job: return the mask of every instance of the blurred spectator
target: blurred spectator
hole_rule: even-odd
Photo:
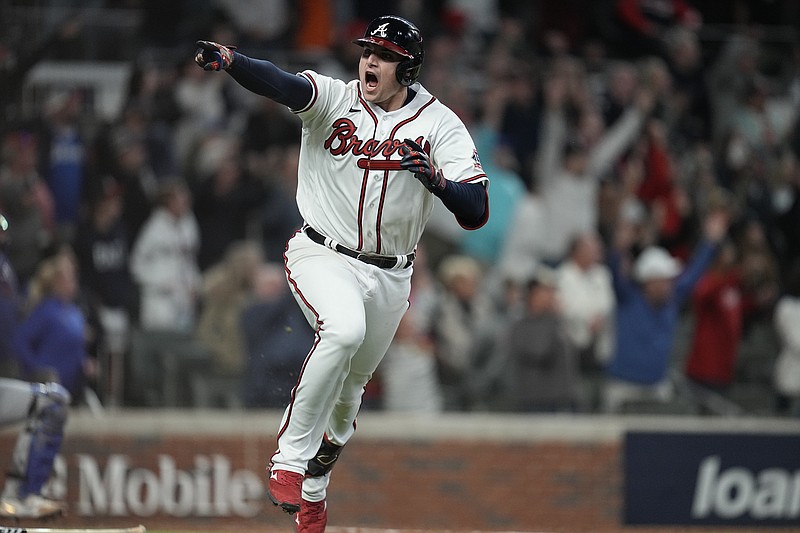
[[[45,102],[44,120],[39,133],[40,168],[54,199],[56,230],[62,242],[71,242],[81,213],[86,175],[87,140],[80,124],[84,96],[77,90],[54,91]]]
[[[140,139],[122,137],[115,140],[111,147],[114,164],[112,175],[118,186],[123,203],[122,208],[122,219],[127,233],[132,242],[135,241],[145,223],[151,215],[152,205],[158,193],[159,181],[148,161],[146,147]],[[97,186],[104,182],[104,178],[94,181],[93,186]],[[93,191],[92,197],[102,193],[102,191]]]
[[[169,175],[167,165],[177,164],[172,130],[176,122],[180,117],[180,111],[176,103],[174,87],[178,77],[177,65],[162,58],[155,58],[150,61],[140,61],[132,74],[129,86],[129,102],[125,109],[131,109],[145,118],[144,122],[134,122],[133,126],[146,125],[146,135],[152,144],[164,139],[167,143],[161,147],[150,144],[150,148],[156,153],[155,161],[163,161],[164,165],[156,163],[154,167],[159,175]],[[136,114],[129,118],[137,119]],[[169,136],[168,140],[163,138]]]
[[[491,268],[500,260],[503,252],[504,242],[516,215],[516,209],[526,195],[526,180],[520,174],[520,162],[512,147],[505,142],[500,130],[504,109],[508,95],[508,81],[502,81],[483,94],[480,110],[473,123],[468,126],[474,139],[478,153],[484,154],[481,161],[484,170],[493,180],[492,193],[489,197],[490,218],[482,228],[459,236],[461,252],[476,258]]]
[[[175,155],[172,133],[167,123],[161,122],[154,122],[151,117],[152,110],[146,108],[144,102],[131,101],[122,112],[121,118],[113,127],[110,133],[110,140],[113,144],[118,146],[125,143],[139,143],[145,151],[145,159],[157,180],[172,175],[179,170]],[[169,101],[170,94],[163,91],[157,98],[168,100],[160,105],[176,105]],[[154,107],[155,102],[150,102],[150,108]]]
[[[138,307],[136,288],[130,273],[129,265],[131,244],[121,217],[122,207],[121,191],[113,180],[107,180],[106,189],[102,195],[95,199],[88,218],[79,228],[76,238],[75,248],[80,267],[82,285],[88,294],[92,305],[102,308],[116,309],[128,316]]]
[[[577,131],[571,132],[567,120],[565,108],[568,87],[563,79],[555,78],[550,80],[546,92],[547,105],[542,132],[542,143],[536,168],[537,192],[541,199],[548,230],[542,241],[534,244],[533,254],[548,263],[557,263],[565,256],[570,241],[576,234],[596,228],[598,223],[598,199],[599,181],[628,147],[633,143],[653,102],[650,94],[645,92],[637,93],[637,104],[628,108],[609,130],[603,129],[601,117],[593,109],[583,109]],[[531,225],[524,221],[518,221],[519,226],[511,231],[529,232]]]
[[[712,138],[712,109],[707,78],[707,71],[703,61],[702,46],[697,33],[685,28],[677,28],[670,31],[667,36],[667,62],[671,78],[669,98],[672,107],[671,114],[667,119],[670,125],[671,140],[678,149],[688,146],[697,141],[710,142]]]
[[[776,181],[773,186],[773,203],[775,215],[774,228],[776,239],[779,243],[777,257],[780,263],[782,277],[786,275],[789,267],[800,260],[800,234],[797,230],[800,225],[800,166],[798,159],[800,152],[796,153],[789,150],[784,150],[779,160],[779,169],[776,173]]]
[[[249,408],[284,408],[299,377],[298,372],[314,341],[314,334],[288,288],[284,271],[280,264],[268,262],[259,267],[254,276],[253,287],[253,297],[242,310],[240,324],[247,351],[247,359],[242,385],[243,404]]]
[[[432,338],[424,331],[413,317],[406,313],[401,321],[396,334],[381,364],[379,374],[381,386],[382,408],[387,411],[394,411],[424,413],[437,413],[443,410],[443,399],[436,368],[435,345]]]
[[[548,2],[536,4],[536,35],[541,35],[539,46],[544,49],[540,52],[547,56],[555,56],[569,53],[577,48],[592,36],[596,3],[589,0],[565,0],[560,2]],[[574,13],[583,13],[581,17],[576,17]]]
[[[741,259],[741,287],[745,301],[744,330],[746,335],[752,326],[770,321],[776,299],[779,295],[780,287],[780,277],[777,260],[768,242],[763,224],[756,220],[746,221],[739,232],[738,247]]]
[[[198,262],[200,269],[204,271],[223,260],[226,250],[236,242],[244,240],[247,236],[247,228],[250,216],[263,202],[264,189],[261,183],[247,175],[242,167],[241,158],[232,153],[218,162],[211,175],[201,180],[192,190],[194,214],[197,219],[200,234]]]
[[[690,347],[685,366],[685,375],[701,389],[698,398],[702,412],[710,413],[708,404],[703,404],[703,391],[707,390],[719,394],[726,394],[734,382],[737,358],[742,338],[742,327],[744,304],[741,289],[741,274],[738,261],[738,253],[733,241],[726,241],[721,246],[719,252],[711,266],[699,280],[692,293],[692,316],[694,320],[694,328]]]
[[[759,76],[754,76],[745,87],[739,103],[735,108],[730,120],[730,127],[735,140],[745,143],[741,150],[748,154],[755,152],[762,155],[769,155],[777,153],[777,148],[787,140],[796,119],[798,108],[796,104],[777,113],[775,107],[778,103],[775,95],[770,95],[766,80]]]
[[[45,383],[53,381],[63,385],[69,392],[75,404],[84,398],[84,390],[88,383],[88,378],[96,376],[96,360],[87,353],[87,318],[76,302],[79,289],[77,266],[74,256],[68,251],[62,251],[41,262],[31,282],[26,304],[26,314],[14,335],[14,344],[24,379]]]
[[[23,289],[34,272],[46,248],[51,245],[54,237],[55,217],[52,194],[39,173],[37,165],[37,141],[35,136],[28,132],[20,131],[8,134],[3,138],[2,165],[0,169],[0,206],[13,228],[13,238],[9,237],[6,245],[8,257],[14,266]]]
[[[288,240],[292,235],[304,223],[294,200],[297,183],[299,144],[292,144],[283,149],[276,152],[277,160],[275,166],[279,170],[263,177],[265,189],[260,219],[261,240],[266,260],[273,262],[283,262],[283,255]]]
[[[658,237],[658,243],[678,259],[685,262],[691,254],[694,243],[697,239],[697,229],[699,225],[694,202],[689,198],[689,194],[677,176],[677,166],[673,154],[669,148],[666,136],[665,123],[656,119],[651,119],[646,126],[644,144],[644,178],[638,187],[637,194],[646,208],[650,211],[653,224],[653,230]],[[699,184],[691,184],[698,193]]]
[[[225,128],[228,115],[229,101],[226,95],[224,78],[204,76],[204,72],[195,65],[192,58],[181,65],[180,75],[174,87],[174,98],[181,113],[181,117],[176,124],[174,137],[177,161],[186,162],[192,149],[207,131],[221,131]]]
[[[632,63],[625,61],[617,61],[610,66],[605,86],[605,90],[601,96],[600,105],[605,126],[609,127],[615,123],[629,107],[633,105],[639,86],[639,74],[636,68]]]
[[[264,152],[272,148],[278,147],[283,148],[300,142],[300,128],[295,117],[283,106],[268,98],[259,98],[252,109],[247,114],[241,149],[247,154],[254,152]]]
[[[433,320],[439,378],[444,396],[446,410],[468,410],[480,405],[484,399],[475,397],[472,384],[491,355],[494,339],[495,315],[493,303],[481,289],[484,276],[481,266],[475,259],[459,255],[453,255],[444,259],[439,266],[438,273],[441,288]]]
[[[240,379],[244,370],[247,358],[245,343],[239,323],[242,312],[252,291],[256,273],[263,260],[261,249],[256,243],[249,241],[236,241],[229,246],[222,260],[211,267],[203,274],[201,301],[201,311],[197,324],[197,338],[212,351],[212,366],[208,370],[212,375]]]
[[[650,116],[669,124],[668,129],[672,130],[679,110],[674,97],[673,79],[667,62],[663,59],[653,56],[643,58],[637,62],[638,78],[638,87],[649,91],[653,95],[654,105]]]
[[[131,270],[141,292],[139,323],[145,329],[162,329],[185,332],[193,331],[195,324],[195,315],[200,279],[197,257],[199,245],[199,232],[197,222],[191,210],[191,195],[185,184],[176,180],[162,185],[157,206],[134,243],[131,258]]]
[[[678,26],[682,26],[694,31],[698,30],[702,24],[702,17],[699,11],[687,0],[615,0],[614,2],[622,34],[621,45],[631,50],[635,50],[637,54],[646,55],[662,55],[664,51],[664,43],[665,35],[669,30]]]
[[[494,265],[500,258],[505,238],[516,214],[517,205],[526,193],[525,187],[518,173],[513,168],[513,157],[505,145],[497,145],[491,150],[486,150],[482,153],[490,153],[488,161],[483,160],[482,165],[486,174],[492,176],[492,193],[489,197],[489,207],[490,217],[486,224],[481,228],[463,235],[461,239],[461,249],[464,254],[474,257],[488,267]]]
[[[22,114],[22,95],[25,79],[31,69],[50,53],[67,45],[82,29],[80,18],[72,16],[58,22],[52,29],[48,29],[44,36],[38,39],[34,39],[26,35],[23,42],[14,43],[10,37],[14,35],[15,31],[5,31],[3,36],[0,40],[0,133],[7,134],[6,127],[19,127],[31,118]],[[6,30],[13,30],[13,26]]]
[[[561,306],[560,311],[568,341],[577,355],[581,375],[584,380],[584,397],[588,403],[584,406],[591,410],[598,408],[600,384],[602,371],[611,357],[614,346],[614,314],[616,302],[609,270],[603,261],[604,257],[603,244],[597,232],[587,232],[575,238],[570,248],[569,257],[558,267],[558,295]]]
[[[538,97],[539,91],[538,84],[529,67],[521,64],[514,66],[508,74],[508,80],[504,81],[507,88],[506,103],[500,124],[499,131],[501,142],[509,147],[516,160],[516,166],[519,170],[521,179],[527,187],[531,182],[530,170],[538,147],[538,141],[542,136],[540,129],[542,111]]]
[[[544,266],[539,268],[534,276],[527,284],[523,298],[524,314],[499,330],[497,341],[498,361],[503,361],[504,403],[508,410],[517,411],[571,412],[577,410],[583,401],[581,387],[578,357],[568,338],[557,295],[557,274],[549,268]]]
[[[80,268],[82,286],[88,299],[88,303],[97,315],[103,339],[99,355],[101,374],[105,381],[101,393],[108,395],[108,403],[119,404],[122,399],[122,386],[125,361],[129,350],[131,324],[137,318],[138,300],[137,289],[130,272],[129,264],[131,243],[121,217],[122,211],[122,200],[119,188],[112,179],[106,179],[105,190],[93,202],[87,220],[79,225],[75,241],[75,249]]]
[[[712,143],[716,151],[721,149],[724,143],[726,134],[730,131],[731,118],[747,90],[749,82],[759,75],[759,57],[761,53],[761,45],[755,37],[741,33],[735,33],[728,36],[710,69],[707,73],[713,114],[712,129]]]
[[[139,289],[140,298],[138,324],[140,331],[135,331],[131,345],[129,392],[133,401],[154,405],[166,403],[174,404],[187,401],[188,391],[178,390],[177,375],[190,371],[192,367],[207,364],[208,352],[197,341],[194,335],[201,276],[197,260],[199,244],[199,231],[196,220],[191,211],[191,195],[183,181],[173,180],[162,183],[157,205],[134,242],[131,254],[131,271]]]
[[[796,263],[790,272],[784,293],[780,298],[776,306],[774,317],[774,325],[780,340],[781,350],[774,369],[773,380],[776,396],[776,411],[782,415],[800,416],[800,326],[800,270],[800,263]]]
[[[636,259],[631,272],[628,254],[634,243],[631,228],[623,224],[616,235],[615,249],[610,251],[609,260],[617,300],[616,327],[616,349],[608,367],[608,377],[603,394],[603,409],[607,412],[620,412],[630,402],[669,402],[673,395],[672,385],[669,378],[670,360],[681,307],[697,282],[713,260],[718,246],[728,230],[728,214],[721,209],[707,215],[704,224],[704,237],[685,269],[663,248],[651,246],[644,249]]]
[[[410,307],[402,319],[397,332],[378,370],[382,388],[382,408],[388,411],[427,413],[441,412],[445,408],[437,370],[435,342],[431,334],[437,295],[435,280],[428,264],[424,246],[418,246],[412,277],[412,287],[409,299]]]
[[[214,2],[219,16],[228,21],[240,36],[242,42],[236,43],[242,47],[281,48],[285,47],[287,43],[287,33],[291,26],[292,20],[292,9],[286,0],[215,0]]]

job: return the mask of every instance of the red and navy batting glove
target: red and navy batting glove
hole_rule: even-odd
[[[228,46],[224,46],[214,42],[201,40],[195,43],[198,47],[195,57],[195,61],[203,70],[212,71],[227,70],[234,60],[233,49],[236,47]]]
[[[413,173],[416,178],[431,192],[440,192],[444,190],[446,185],[446,180],[441,170],[437,170],[433,165],[429,157],[417,143],[410,139],[405,139],[403,144],[400,148],[400,153],[402,157],[400,164],[402,168]]]

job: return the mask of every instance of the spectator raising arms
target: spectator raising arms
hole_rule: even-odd
[[[722,245],[712,266],[701,278],[693,291],[692,298],[695,328],[685,370],[687,377],[702,387],[723,394],[733,382],[736,360],[742,334],[743,303],[741,289],[741,273],[739,268],[736,247],[729,241]]]
[[[668,402],[672,397],[672,385],[669,379],[670,358],[681,307],[697,282],[711,263],[728,228],[728,212],[719,209],[708,214],[704,224],[704,236],[685,269],[663,248],[652,246],[646,247],[636,259],[631,273],[626,262],[631,259],[628,255],[633,243],[630,228],[623,225],[617,235],[616,246],[609,258],[617,301],[616,326],[617,347],[608,367],[608,377],[603,396],[603,409],[607,412],[619,412],[628,402],[645,401]]]

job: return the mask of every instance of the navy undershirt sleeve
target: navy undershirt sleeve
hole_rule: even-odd
[[[488,196],[485,186],[480,183],[461,183],[448,180],[444,190],[435,193],[441,200],[445,207],[453,213],[461,225],[468,229],[476,229],[482,226],[488,218]]]
[[[313,94],[311,84],[308,79],[282,70],[269,61],[251,58],[240,53],[234,51],[234,60],[227,72],[242,86],[255,93],[269,98],[294,110],[302,109],[310,102]]]

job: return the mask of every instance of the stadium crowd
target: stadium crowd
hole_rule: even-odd
[[[96,394],[105,405],[282,408],[314,337],[290,295],[282,270],[284,243],[302,222],[294,203],[300,123],[286,108],[248,93],[223,75],[207,75],[192,62],[195,39],[209,37],[290,69],[296,64],[351,80],[358,48],[350,44],[376,14],[397,13],[419,23],[427,47],[421,82],[459,114],[475,140],[490,183],[490,221],[478,231],[462,232],[444,210],[436,209],[417,252],[410,309],[365,396],[365,408],[427,412],[450,411],[630,412],[800,416],[800,33],[800,6],[791,1],[569,0],[554,2],[441,0],[431,1],[287,0],[180,2],[94,0],[90,2],[0,2],[7,28],[0,40],[0,112],[2,119],[0,210],[6,220],[0,264],[0,374],[36,379],[56,374],[79,403]],[[97,85],[45,77],[48,68],[113,64],[128,69],[118,110],[103,114]]]

